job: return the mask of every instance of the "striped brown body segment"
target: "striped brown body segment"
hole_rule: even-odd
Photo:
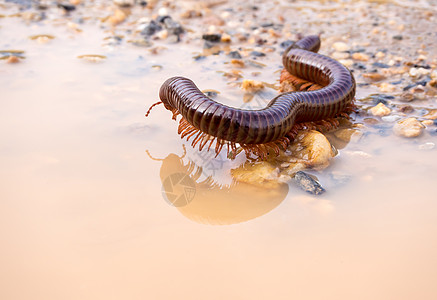
[[[224,145],[228,145],[228,149],[235,149],[237,143],[248,153],[264,157],[271,149],[278,153],[280,147],[285,148],[293,137],[297,125],[306,122],[318,121],[335,117],[342,113],[352,104],[356,87],[354,77],[348,69],[335,60],[317,53],[320,47],[320,40],[318,36],[308,36],[291,45],[283,54],[283,64],[285,68],[292,76],[317,85],[322,89],[283,93],[271,100],[265,108],[258,110],[247,110],[227,106],[210,99],[201,92],[191,80],[183,77],[173,77],[165,81],[160,90],[159,95],[166,108],[173,112],[173,119],[180,113],[182,117],[179,126],[179,133],[188,139],[193,137],[192,146],[200,145],[199,150],[206,146],[210,148],[215,140],[215,150],[218,155]]]

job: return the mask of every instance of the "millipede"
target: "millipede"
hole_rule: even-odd
[[[146,118],[154,106],[162,103],[173,114],[172,118],[176,120],[177,115],[182,115],[177,132],[182,138],[186,137],[188,142],[193,137],[191,144],[194,148],[199,145],[200,152],[205,148],[210,150],[215,141],[214,149],[217,156],[221,151],[223,146],[227,146],[228,157],[235,157],[238,145],[245,151],[247,156],[253,155],[264,158],[273,151],[278,156],[282,147],[284,151],[300,129],[304,128],[327,129],[338,126],[338,117],[348,117],[348,113],[352,110],[356,87],[355,80],[351,72],[339,62],[329,57],[317,53],[321,44],[319,36],[311,35],[303,38],[295,42],[284,51],[282,58],[284,69],[281,76],[281,81],[286,80],[298,87],[297,91],[281,93],[270,101],[265,108],[257,110],[250,110],[231,107],[217,102],[203,94],[190,79],[178,76],[167,79],[162,85],[159,92],[160,101],[152,105],[146,113]]]

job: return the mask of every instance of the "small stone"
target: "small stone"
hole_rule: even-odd
[[[228,53],[228,56],[231,58],[236,59],[240,59],[242,58],[241,54],[237,51],[232,51]]]
[[[231,41],[231,36],[227,34],[223,34],[221,37],[221,42],[226,43],[230,43]]]
[[[204,34],[202,35],[202,39],[203,39],[210,42],[214,42],[216,43],[221,41],[221,34]]]
[[[401,101],[406,102],[410,102],[414,100],[415,98],[414,94],[410,92],[405,92],[401,94],[400,99]]]
[[[335,50],[341,52],[349,51],[351,49],[349,45],[343,42],[336,42],[332,45]]]
[[[380,51],[378,51],[375,55],[376,58],[381,58],[385,57],[385,53]]]
[[[232,59],[231,62],[231,64],[237,67],[243,68],[245,65],[243,61],[239,59]]]
[[[390,68],[390,66],[386,64],[378,62],[376,62],[371,65],[377,68]]]
[[[216,90],[202,90],[202,94],[203,93],[208,97],[212,98],[217,97],[217,96],[220,92]]]
[[[280,43],[280,47],[285,49],[294,44],[295,42],[291,40],[288,40],[284,41]]]
[[[315,180],[304,172],[302,171],[298,171],[293,178],[300,188],[309,193],[314,195],[318,195],[324,193],[325,189]]]
[[[75,10],[76,9],[75,5],[68,4],[64,4],[60,3],[59,2],[58,7],[63,9],[67,12],[70,12]]]
[[[413,67],[413,69],[412,67],[409,71],[409,75],[414,78],[415,76],[416,78],[419,74],[418,69]]]
[[[352,59],[360,61],[367,61],[369,60],[369,56],[363,53],[359,53],[360,52],[356,53],[353,53],[352,55]]]
[[[241,88],[246,91],[251,92],[256,92],[260,90],[264,89],[265,86],[263,82],[253,80],[245,79],[242,83]]]
[[[258,57],[262,57],[266,56],[266,54],[258,51],[253,51],[249,54],[252,56]]]
[[[427,85],[432,88],[436,89],[437,87],[437,79],[431,79],[433,80],[429,81]]]
[[[328,166],[330,160],[335,154],[330,143],[327,139],[322,133],[312,130],[304,131],[298,134],[293,142],[289,147],[289,149],[291,152],[291,156],[286,158],[288,161],[297,162],[303,162],[309,167],[317,169],[322,169]]]
[[[385,93],[389,92],[393,92],[396,88],[395,85],[388,83],[384,82],[382,83],[381,83],[379,87],[381,92],[385,92]]]
[[[202,12],[197,10],[190,9],[181,13],[180,17],[184,19],[189,19],[193,18],[200,17],[202,16]]]
[[[398,115],[391,115],[387,116],[384,116],[380,118],[385,122],[392,123],[401,119],[402,117]]]
[[[130,7],[134,5],[135,4],[135,0],[113,0],[114,4],[115,4],[121,7]]]
[[[20,62],[20,61],[19,57],[12,55],[8,57],[6,61],[8,63],[16,63]]]
[[[114,15],[113,15],[108,18],[108,22],[112,25],[115,26],[121,23],[126,19],[127,15],[120,9],[116,9],[114,12]]]
[[[107,57],[103,55],[93,54],[87,54],[83,55],[80,55],[76,57],[78,58],[88,62],[95,63],[100,63],[105,61]]]
[[[424,120],[421,122],[424,126],[428,127],[426,126],[430,126],[434,125],[434,123],[435,119],[434,121],[432,120]]]
[[[379,104],[371,108],[370,107],[370,112],[375,116],[380,116],[380,117],[389,115],[391,111],[390,108],[389,108],[382,103],[379,103]]]
[[[168,8],[162,7],[158,10],[158,15],[161,16],[168,16],[169,14],[169,13],[167,9]]]
[[[360,63],[354,62],[353,65],[354,68],[361,70],[365,70],[367,67],[362,63]]]
[[[184,32],[184,30],[181,25],[170,18],[166,18],[165,20],[164,18],[164,26],[167,30],[170,35],[174,35],[178,37]]]
[[[332,54],[332,58],[336,59],[337,60],[342,59],[346,59],[350,57],[350,54],[347,52],[335,52]]]
[[[362,74],[363,77],[369,79],[373,81],[380,81],[386,79],[386,76],[383,75],[378,73],[366,73]]]
[[[394,40],[402,40],[403,38],[403,36],[401,35],[396,35],[392,37]]]
[[[435,148],[435,144],[431,142],[427,142],[427,143],[422,144],[418,146],[419,150],[431,150]]]
[[[415,118],[411,117],[411,118],[404,119],[396,123],[393,128],[394,133],[399,136],[411,138],[409,137],[416,137],[422,134],[423,130],[425,126]]]
[[[414,109],[411,105],[405,104],[404,105],[400,105],[398,108],[400,112],[405,113],[410,113],[414,111]]]
[[[157,23],[156,21],[152,20],[142,29],[141,34],[143,35],[150,36],[161,30],[162,30],[162,26]]]

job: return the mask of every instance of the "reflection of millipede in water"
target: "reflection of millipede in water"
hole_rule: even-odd
[[[157,158],[151,155],[151,153],[147,150],[145,150],[150,159],[157,161],[162,161],[164,167],[164,162],[168,169],[169,168],[172,169],[171,165],[177,166],[174,172],[186,174],[188,176],[195,182],[200,186],[211,188],[218,187],[223,187],[225,186],[215,182],[212,176],[207,176],[204,180],[200,181],[199,180],[203,173],[203,168],[197,165],[192,161],[188,160],[187,164],[184,164],[183,160],[186,155],[186,150],[185,145],[182,145],[183,149],[183,153],[182,156],[178,156],[175,154],[171,154],[165,158]],[[165,172],[168,173],[168,170]]]
[[[193,138],[192,143],[193,148],[199,143],[199,151],[206,147],[210,149],[215,140],[215,153],[219,154],[225,144],[229,153],[231,149],[234,157],[236,153],[236,144],[240,145],[247,155],[254,154],[262,158],[266,156],[271,148],[278,156],[281,147],[285,150],[300,128],[327,128],[336,127],[339,122],[333,118],[340,116],[346,116],[353,106],[353,101],[356,87],[354,77],[348,69],[335,60],[316,53],[320,47],[320,40],[318,36],[307,36],[290,46],[283,54],[283,64],[287,72],[283,73],[288,80],[299,85],[300,91],[283,93],[271,100],[265,108],[258,110],[249,110],[234,108],[219,103],[209,98],[202,93],[191,80],[183,77],[173,77],[164,82],[159,93],[161,101],[152,105],[146,115],[147,117],[152,107],[163,102],[166,109],[172,111],[174,120],[178,114],[182,115],[179,125],[178,132],[182,137]]]

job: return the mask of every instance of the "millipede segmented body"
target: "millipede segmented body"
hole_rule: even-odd
[[[312,90],[282,93],[270,101],[265,108],[257,110],[249,110],[231,107],[217,102],[204,95],[191,80],[183,77],[173,77],[165,81],[160,90],[159,95],[162,102],[167,109],[173,112],[173,119],[179,114],[183,115],[178,130],[182,137],[193,138],[192,145],[199,144],[200,151],[206,146],[210,148],[214,141],[216,154],[220,152],[223,146],[227,145],[229,149],[235,150],[238,143],[249,155],[251,153],[263,157],[271,150],[279,154],[279,147],[286,148],[300,124],[334,118],[347,110],[352,104],[356,87],[354,77],[348,69],[334,59],[316,53],[320,47],[320,40],[318,36],[308,36],[291,45],[283,54],[283,65],[291,76],[312,83],[321,88],[317,90]]]

